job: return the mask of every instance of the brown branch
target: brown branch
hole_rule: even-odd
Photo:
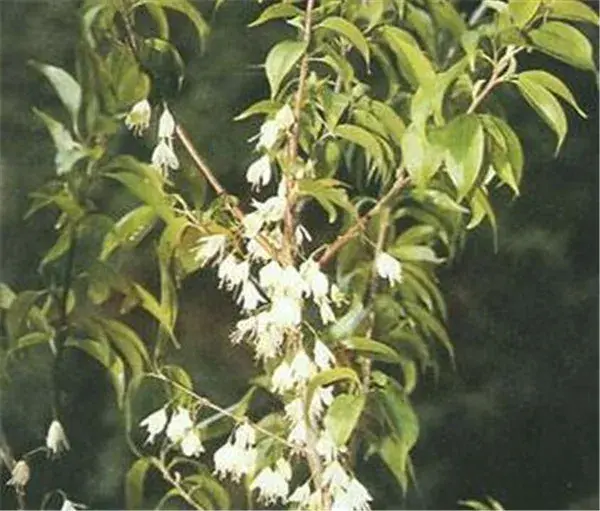
[[[378,214],[385,205],[410,182],[410,178],[402,172],[392,187],[375,205],[371,210],[357,220],[355,224],[328,246],[326,250],[321,257],[317,261],[321,267],[325,266],[336,255],[339,250],[362,230],[369,219]]]
[[[298,149],[300,133],[300,119],[305,92],[308,69],[309,58],[308,49],[310,42],[312,26],[312,13],[314,5],[314,0],[308,0],[306,6],[304,26],[303,40],[306,46],[305,53],[301,61],[298,88],[296,93],[294,109],[294,117],[295,121],[289,141],[289,147],[288,158],[290,168],[294,165],[298,155]],[[294,240],[296,194],[296,182],[290,179],[286,185],[286,206],[284,214],[284,254],[289,264],[293,263],[295,247]]]
[[[189,136],[181,125],[177,124],[175,130],[178,139],[186,150],[188,154],[192,159],[197,168],[205,178],[216,193],[220,197],[229,195],[228,193],[209,167],[196,150]],[[280,255],[275,247],[262,235],[258,235],[256,239],[260,244],[275,260],[280,261]],[[245,214],[237,205],[228,203],[231,212],[236,219],[240,222],[244,221]]]

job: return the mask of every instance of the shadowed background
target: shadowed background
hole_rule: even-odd
[[[520,199],[501,192],[495,195],[499,227],[499,248],[496,254],[488,226],[471,235],[461,258],[440,275],[450,311],[450,331],[456,347],[457,369],[444,365],[438,383],[425,376],[415,395],[422,431],[414,458],[419,486],[403,497],[396,488],[382,486],[378,473],[386,469],[374,463],[372,473],[378,507],[453,508],[459,499],[492,496],[509,508],[598,509],[598,92],[594,77],[531,55],[524,65],[551,67],[572,89],[589,118],[582,121],[569,109],[569,134],[560,156],[555,159],[552,134],[520,99],[504,90],[502,101],[524,145],[527,163]],[[60,107],[48,83],[25,63],[32,58],[73,70],[73,50],[77,35],[76,0],[1,0],[1,129],[0,150],[1,202],[1,279],[17,290],[44,286],[36,269],[42,253],[54,242],[53,219],[42,214],[24,222],[29,193],[53,175],[53,145],[44,127],[31,112],[32,106],[57,112]],[[199,56],[192,31],[181,17],[173,16],[175,40],[189,66],[183,91],[173,108],[206,158],[230,191],[241,194],[245,170],[253,157],[247,139],[257,132],[256,122],[233,123],[230,119],[247,105],[266,94],[266,81],[258,66],[281,28],[245,29],[258,9],[247,1],[231,1],[212,18],[213,31],[205,55]],[[123,476],[132,459],[124,440],[122,419],[102,370],[83,356],[70,361],[63,377],[70,390],[64,422],[73,449],[57,462],[35,457],[28,493],[29,506],[38,507],[44,491],[59,488],[91,508],[119,508],[123,506]],[[225,405],[242,394],[246,377],[252,373],[251,355],[242,348],[232,348],[226,338],[236,316],[229,297],[215,290],[215,276],[208,271],[184,282],[178,332],[183,347],[173,358],[192,372],[198,390]],[[15,456],[42,443],[51,417],[49,356],[33,350],[20,358],[0,396],[0,420]],[[151,147],[125,136],[126,149],[149,159]],[[16,505],[1,473],[0,507],[9,508]],[[136,272],[155,271],[141,256]],[[200,7],[210,14],[206,1]]]

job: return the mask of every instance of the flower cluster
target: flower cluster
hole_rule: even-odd
[[[183,454],[187,456],[199,456],[205,450],[200,437],[196,429],[190,413],[186,408],[181,407],[177,407],[169,419],[166,409],[162,408],[152,413],[140,422],[141,426],[146,428],[148,432],[146,443],[150,444],[154,443],[156,437],[164,431],[166,436],[171,443],[179,446]]]

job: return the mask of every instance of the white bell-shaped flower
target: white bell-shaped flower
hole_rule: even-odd
[[[288,498],[288,502],[297,503],[299,508],[303,509],[307,508],[306,504],[310,498],[311,492],[310,486],[308,482],[306,482],[295,489]]]
[[[249,280],[245,280],[247,281],[243,282],[242,290],[237,300],[238,305],[241,305],[242,309],[246,311],[252,311],[256,309],[260,304],[266,302],[265,298],[262,296],[254,284]]]
[[[317,300],[325,298],[329,291],[329,281],[326,275],[322,271],[321,273],[319,265],[314,259],[309,259],[300,265],[300,274],[305,282],[308,292]]]
[[[335,364],[335,358],[333,354],[325,344],[321,341],[317,339],[315,343],[314,350],[314,357],[315,363],[320,370],[325,370],[331,367]]]
[[[275,300],[269,313],[274,324],[282,328],[291,328],[300,325],[302,318],[302,306],[301,301],[287,296],[282,296]]]
[[[183,454],[187,456],[198,456],[205,451],[204,447],[199,436],[197,432],[190,428],[185,434],[181,442],[180,446]]]
[[[159,435],[164,429],[167,423],[168,419],[167,414],[165,408],[161,408],[147,416],[147,417],[140,422],[140,426],[146,428],[148,432],[148,437],[145,442],[149,444],[153,443],[157,435]]]
[[[265,121],[260,128],[259,140],[256,147],[257,150],[266,149],[264,150],[270,151],[275,145],[279,139],[280,131],[278,124],[274,119]]]
[[[23,489],[27,484],[30,478],[30,469],[27,463],[23,460],[18,460],[15,464],[11,472],[11,478],[5,483],[9,486],[13,486],[21,493]]]
[[[315,365],[307,354],[303,349],[300,349],[294,357],[290,366],[292,378],[293,378],[295,382],[301,383],[305,382],[313,376],[316,372]]]
[[[227,236],[223,234],[215,234],[217,235],[212,235],[201,238],[197,245],[195,257],[196,261],[201,261],[205,264],[216,257],[220,260],[223,256],[224,251],[227,243]]]
[[[55,455],[59,455],[70,448],[69,443],[61,423],[57,420],[53,420],[49,427],[46,437],[46,446],[49,451],[49,454]]]
[[[281,131],[285,131],[293,126],[295,121],[294,113],[290,105],[286,103],[276,114],[274,119],[278,127]]]
[[[140,100],[130,110],[125,119],[125,123],[128,129],[132,131],[135,136],[141,136],[145,130],[149,127],[151,115],[151,106],[147,99]]]
[[[337,460],[335,460],[326,466],[323,472],[321,483],[321,487],[324,489],[328,488],[334,493],[339,490],[344,490],[350,482],[350,477],[345,470]]]
[[[165,139],[161,139],[153,151],[151,159],[152,165],[160,170],[164,173],[170,169],[177,170],[179,167],[179,161],[172,148]]]
[[[256,440],[256,433],[254,428],[248,422],[244,422],[236,429],[235,434],[235,444],[241,448],[246,449],[252,448],[255,444]]]
[[[272,176],[272,171],[269,156],[266,154],[251,164],[247,171],[246,176],[247,181],[250,183],[255,190],[267,185],[270,181]]]
[[[275,369],[271,378],[271,387],[274,392],[282,394],[294,387],[294,380],[291,368],[289,364],[285,360]]]
[[[174,443],[180,441],[194,425],[189,411],[182,407],[178,407],[174,414],[172,416],[167,427],[166,432],[167,437]]]
[[[174,118],[167,106],[165,104],[163,112],[159,120],[158,133],[158,139],[171,139],[175,131],[175,127],[176,127]]]
[[[379,276],[389,281],[390,286],[402,282],[402,272],[401,263],[396,259],[387,253],[385,252],[380,252],[376,257],[375,264],[376,270]]]
[[[272,504],[279,500],[286,501],[289,490],[289,484],[284,475],[278,469],[274,470],[270,467],[264,467],[255,478],[250,486],[250,491],[258,490],[259,493],[258,498],[267,504]]]

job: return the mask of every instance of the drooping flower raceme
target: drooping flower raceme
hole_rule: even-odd
[[[159,169],[163,174],[167,173],[170,169],[175,170],[179,169],[179,161],[173,149],[173,138],[176,126],[173,116],[166,105],[165,105],[161,116],[159,120],[158,133],[158,143],[153,152],[151,159],[152,165]]]
[[[263,468],[255,478],[250,486],[251,491],[258,490],[259,494],[259,499],[267,504],[272,504],[279,500],[286,502],[289,491],[289,482],[292,476],[291,466],[285,458],[279,458],[275,464],[275,468],[267,467]]]
[[[61,423],[57,420],[53,420],[49,427],[46,437],[46,446],[49,451],[49,454],[54,455],[59,455],[70,448],[69,443]]]
[[[224,445],[215,452],[214,456],[215,472],[218,476],[223,477],[231,476],[233,481],[238,482],[242,476],[253,473],[256,461],[257,452],[254,446],[255,442],[255,433],[253,428],[247,424],[242,424]]]
[[[247,181],[251,184],[253,189],[259,189],[269,183],[271,179],[272,171],[269,156],[265,154],[257,160],[251,164],[247,171],[246,175]]]

